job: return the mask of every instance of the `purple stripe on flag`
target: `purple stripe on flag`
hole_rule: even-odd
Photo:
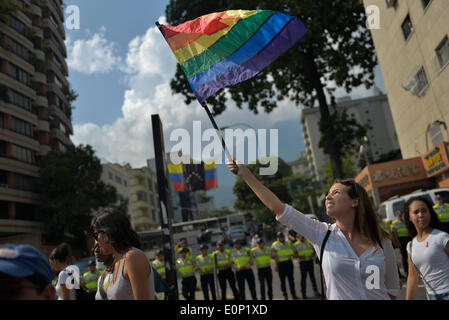
[[[207,83],[199,87],[194,91],[195,95],[201,104],[208,98],[224,87],[231,86],[249,79],[253,77],[269,65],[290,48],[297,42],[307,33],[307,29],[303,23],[297,18],[291,20],[279,34],[274,38],[272,42],[268,45],[256,55],[245,63],[233,69],[219,75]]]

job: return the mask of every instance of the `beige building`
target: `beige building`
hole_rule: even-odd
[[[65,60],[67,56],[65,42],[64,18],[61,0],[14,0],[19,7],[16,14],[10,17],[4,22],[0,21],[0,237],[6,237],[1,241],[32,243],[39,247],[43,223],[39,222],[40,218],[38,212],[39,197],[37,187],[39,179],[38,158],[51,150],[63,151],[72,144],[70,137],[73,133],[69,95],[68,68]]]
[[[147,167],[138,168],[134,169],[128,164],[124,166],[117,164],[104,164],[101,180],[115,187],[121,196],[129,200],[128,205],[128,215],[130,216],[132,225],[137,232],[150,230],[160,228],[160,213],[156,174]]]
[[[298,160],[286,163],[291,167],[293,175],[294,174],[300,174],[309,177],[312,175],[308,160],[307,159],[307,152],[303,151],[300,156]]]
[[[350,97],[341,98],[336,105],[337,110],[345,109],[350,117],[354,117],[359,124],[364,125],[368,124],[373,128],[368,130],[366,139],[368,143],[363,147],[368,154],[374,159],[383,154],[399,149],[399,145],[396,136],[395,129],[386,95],[382,94],[377,88],[376,91],[377,95],[371,97],[351,100]],[[306,150],[306,156],[311,172],[312,178],[316,181],[324,181],[323,171],[326,165],[330,160],[329,156],[322,151],[319,147],[319,143],[321,136],[319,129],[319,121],[321,116],[318,108],[304,108],[301,113],[301,124]],[[357,168],[358,156],[351,159],[359,172],[362,168]],[[359,149],[354,151],[358,153]]]
[[[449,0],[364,0],[365,6],[375,5],[379,10],[380,28],[371,30],[372,35],[384,81],[393,118],[402,154],[405,159],[420,156],[442,141],[449,141],[448,131],[447,127],[449,123],[449,24]]]

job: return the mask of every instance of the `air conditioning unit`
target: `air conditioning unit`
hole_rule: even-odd
[[[395,6],[397,2],[397,0],[386,0],[387,7],[390,8]]]
[[[416,67],[412,72],[408,78],[408,79],[405,84],[406,85],[402,85],[403,89],[407,91],[409,91],[414,95],[419,97],[423,95],[424,92],[428,85],[428,81],[423,67]]]

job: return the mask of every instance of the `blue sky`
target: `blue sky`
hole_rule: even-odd
[[[186,106],[181,95],[173,95],[168,84],[175,71],[176,61],[167,44],[155,26],[155,21],[164,22],[165,10],[168,0],[131,0],[127,1],[111,0],[74,0],[65,1],[66,5],[77,5],[80,11],[80,30],[66,30],[66,43],[68,50],[69,80],[73,89],[80,95],[74,103],[76,108],[73,112],[74,134],[72,138],[75,144],[91,144],[99,157],[110,162],[129,163],[134,167],[144,166],[147,158],[154,157],[151,123],[151,114],[159,113],[163,126],[167,152],[176,143],[168,140],[173,130],[183,128],[191,132],[193,121],[201,121],[202,130],[212,127],[206,113],[197,102]],[[247,110],[239,110],[230,102],[227,110],[221,115],[215,118],[219,127],[239,123],[244,123],[256,129],[278,129],[278,146],[279,156],[287,161],[296,160],[304,149],[304,144],[299,121],[301,108],[285,100],[272,113],[255,115]],[[235,178],[224,166],[219,166],[218,175],[219,189],[212,191],[217,207],[232,206],[235,198],[231,193]],[[362,88],[358,88],[351,94],[355,99],[373,94]],[[378,86],[385,92],[382,81],[379,75]],[[345,91],[339,90],[339,95],[345,95]]]

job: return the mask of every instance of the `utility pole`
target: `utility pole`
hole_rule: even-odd
[[[172,221],[171,211],[169,206],[168,195],[169,194],[167,169],[165,156],[166,158],[164,143],[163,130],[161,122],[158,114],[152,114],[152,121],[154,149],[156,164],[156,170],[158,187],[160,210],[160,216],[165,267],[166,271],[166,277],[169,288],[168,296],[168,300],[179,300],[175,256],[173,244]]]

